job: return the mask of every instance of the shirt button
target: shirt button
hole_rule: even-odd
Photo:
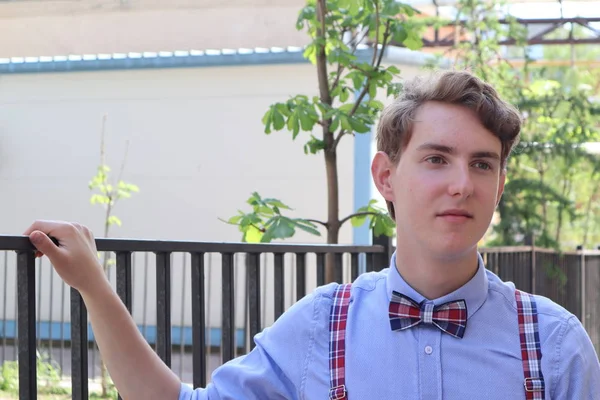
[[[424,348],[426,354],[428,355],[432,354],[433,350],[431,346],[426,346],[425,349]]]

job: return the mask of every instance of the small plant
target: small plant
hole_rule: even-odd
[[[37,381],[38,391],[40,394],[61,395],[69,394],[69,389],[60,386],[60,368],[47,352],[37,351],[36,356]],[[18,396],[19,386],[19,370],[18,361],[5,361],[0,368],[0,391]]]
[[[19,378],[18,363],[15,361],[5,361],[3,365],[0,368],[0,390],[5,392],[12,393],[18,393]]]
[[[113,215],[114,207],[119,200],[131,197],[133,193],[139,192],[138,186],[130,183],[124,182],[122,178],[127,159],[129,142],[126,143],[125,153],[116,182],[111,183],[110,176],[110,167],[106,164],[105,149],[105,134],[107,117],[104,115],[102,124],[100,152],[100,163],[97,169],[97,173],[90,181],[88,186],[92,193],[90,200],[91,205],[99,204],[105,208],[104,225],[103,237],[107,239],[111,225],[121,226],[123,221],[118,217]],[[109,388],[108,382],[109,378],[107,370],[103,360],[101,360],[102,392],[102,397],[108,397]],[[109,253],[104,253],[102,264],[104,272],[107,273],[110,266],[116,263]],[[99,258],[102,256],[98,253]]]
[[[60,386],[61,374],[60,366],[52,359],[49,353],[45,352],[37,351],[36,361],[37,369],[37,381],[39,393],[48,394],[69,394],[69,389]]]

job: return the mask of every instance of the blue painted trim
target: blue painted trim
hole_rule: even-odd
[[[371,174],[370,170],[372,157],[372,153],[371,149],[372,145],[373,136],[372,127],[370,131],[366,133],[356,133],[354,139],[354,178],[353,209],[355,213],[361,207],[365,206],[373,198],[371,188]],[[364,225],[353,229],[353,243],[357,245],[370,245],[372,241],[371,231],[367,222]],[[354,94],[358,97],[359,93]]]
[[[52,322],[42,321],[36,324],[37,334],[38,339],[45,340],[62,341],[60,340],[71,341],[71,324],[68,322]],[[173,346],[183,344],[187,346],[192,346],[192,327],[182,327],[174,326],[171,330],[171,337]],[[0,321],[0,338],[16,339],[16,321],[12,320]],[[208,328],[206,344],[215,347],[219,347],[221,342],[221,328]],[[146,326],[146,330],[139,324],[138,328],[149,344],[156,344],[157,326]],[[235,333],[235,339],[237,347],[243,347],[245,343],[244,333],[244,329],[237,329]],[[89,323],[88,325],[88,341],[92,342],[94,338],[93,332]]]
[[[365,206],[372,199],[371,182],[371,169],[372,151],[371,151],[373,136],[373,126],[367,133],[355,133],[354,142],[354,180],[353,209],[355,212],[361,207]],[[353,243],[356,245],[372,245],[372,237],[371,230],[367,222],[362,226],[353,228]],[[366,255],[359,255],[359,274],[366,272]],[[359,96],[360,91],[356,91],[355,97]],[[366,95],[365,100],[370,96]]]
[[[303,54],[304,49],[300,47],[287,47],[289,48],[249,49],[222,50],[157,52],[101,54],[60,56],[50,57],[24,57],[0,58],[0,73],[8,74],[25,73],[68,72],[83,71],[139,69],[188,68],[251,65],[308,63]],[[366,61],[372,57],[372,50],[366,46],[355,52],[359,59]]]

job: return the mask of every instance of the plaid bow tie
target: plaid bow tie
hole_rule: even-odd
[[[389,309],[390,322],[392,330],[404,330],[420,324],[420,323],[433,324],[443,331],[457,338],[462,338],[464,334],[467,322],[467,308],[465,300],[460,300],[449,302],[436,306],[431,303],[427,303],[423,302],[419,304],[409,297],[394,291],[393,291]]]

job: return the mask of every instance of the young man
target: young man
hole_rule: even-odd
[[[383,114],[378,127],[378,151],[372,163],[372,177],[397,223],[397,249],[387,270],[362,275],[351,285],[328,284],[296,303],[270,327],[255,337],[256,348],[247,355],[234,360],[216,370],[208,387],[191,391],[165,366],[146,343],[122,303],[110,287],[97,260],[93,236],[88,229],[77,224],[43,221],[36,222],[25,232],[40,252],[47,255],[65,282],[80,291],[87,306],[98,344],[111,376],[124,399],[308,399],[424,399],[431,400],[498,399],[600,399],[600,364],[590,340],[577,318],[548,299],[523,293],[485,269],[476,247],[488,227],[504,188],[506,160],[518,139],[521,121],[516,109],[502,101],[492,87],[466,72],[447,72],[425,82],[415,80]],[[57,237],[60,246],[55,246],[46,235]]]

